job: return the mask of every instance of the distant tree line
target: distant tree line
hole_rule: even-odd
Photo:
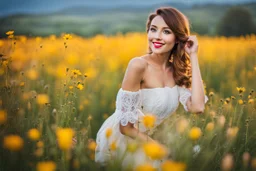
[[[222,36],[228,36],[226,37],[234,36],[238,36],[245,35],[249,34],[256,33],[256,28],[255,24],[253,20],[253,17],[249,10],[245,9],[247,8],[239,7],[230,7],[225,14],[220,20],[217,26],[216,31],[217,35]]]

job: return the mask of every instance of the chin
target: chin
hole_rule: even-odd
[[[167,51],[159,50],[153,49],[152,52],[156,54],[163,54],[169,52]]]
[[[151,51],[155,54],[163,54],[163,52],[159,51]]]

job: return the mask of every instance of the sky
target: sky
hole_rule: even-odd
[[[180,2],[192,4],[215,3],[237,3],[252,2],[256,2],[256,0],[202,0],[0,0],[0,16],[4,16],[13,14],[22,13],[28,13],[32,14],[37,13],[44,13],[53,12],[67,8],[71,7],[82,6],[96,6],[111,7],[129,5],[139,5],[141,6],[146,5],[150,5],[169,2]]]

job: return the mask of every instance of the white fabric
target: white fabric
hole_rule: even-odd
[[[141,89],[135,92],[124,90],[120,88],[117,94],[116,101],[116,109],[114,113],[108,118],[105,121],[102,125],[97,134],[96,140],[97,146],[95,152],[95,161],[104,164],[109,160],[116,155],[121,156],[125,153],[126,145],[130,142],[134,140],[120,133],[119,124],[123,125],[127,125],[128,122],[133,123],[135,127],[139,129],[140,132],[145,132],[146,130],[141,120],[144,115],[151,114],[156,115],[157,120],[156,121],[155,127],[159,125],[166,118],[176,111],[179,105],[179,101],[181,103],[186,111],[188,111],[186,104],[187,101],[191,95],[191,91],[189,89],[185,88],[176,85],[173,87],[156,88],[146,89]],[[125,155],[123,162],[124,165],[128,165],[131,159],[135,163],[139,164],[146,160],[143,152],[138,150],[135,154],[131,155]],[[111,152],[109,148],[110,144],[115,141],[118,149],[117,152]],[[106,137],[105,132],[107,128],[112,128],[112,134],[108,140]],[[207,95],[205,97],[205,104],[208,100]],[[151,135],[154,132],[150,132]]]
[[[180,93],[180,97],[179,100],[183,106],[186,111],[188,111],[187,104],[186,106],[187,101],[190,97],[192,94],[190,90],[186,88],[180,87],[179,89]],[[205,104],[208,100],[208,98],[205,94]]]

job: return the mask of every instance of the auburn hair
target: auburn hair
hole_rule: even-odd
[[[175,36],[177,42],[172,49],[169,57],[169,61],[172,55],[173,57],[173,62],[171,63],[173,70],[173,74],[175,82],[177,85],[181,86],[185,85],[185,87],[190,88],[191,86],[192,73],[191,69],[191,65],[189,56],[185,51],[185,45],[188,39],[190,34],[190,30],[189,21],[187,17],[185,15],[175,8],[171,7],[160,7],[153,13],[149,14],[146,26],[146,30],[148,34],[152,20],[158,15],[160,15],[168,26],[171,29]],[[148,54],[149,54],[153,53],[150,47],[148,47]]]

